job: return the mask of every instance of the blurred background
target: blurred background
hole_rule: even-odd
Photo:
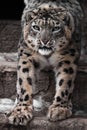
[[[4,20],[2,19],[6,20],[4,19],[8,20],[7,19],[15,20],[19,20],[21,17],[22,12],[24,7],[24,3],[23,0],[0,0],[3,2],[0,2],[0,19]]]
[[[24,7],[24,3],[23,0],[1,0],[0,3],[0,19],[17,19],[17,20],[21,18],[21,15]],[[80,5],[85,6],[86,3],[87,5],[87,0],[77,0],[82,4]]]

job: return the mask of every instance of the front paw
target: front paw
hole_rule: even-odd
[[[26,125],[33,117],[32,111],[32,107],[28,106],[16,106],[13,110],[8,116],[8,121],[10,124],[17,125]]]
[[[72,111],[66,107],[61,107],[54,104],[50,106],[49,109],[47,117],[50,121],[56,121],[65,119],[71,116],[72,115]]]

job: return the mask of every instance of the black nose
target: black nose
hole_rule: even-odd
[[[49,41],[49,39],[42,39],[42,41],[41,39],[42,43],[46,45]]]

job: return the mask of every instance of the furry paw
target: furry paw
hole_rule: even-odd
[[[72,115],[72,111],[70,110],[66,107],[61,107],[53,104],[53,106],[52,104],[49,108],[48,115],[47,116],[50,121],[56,121],[65,119],[71,116]]]
[[[33,117],[32,111],[32,107],[28,106],[16,106],[13,110],[8,116],[8,120],[10,124],[17,125],[26,125]]]

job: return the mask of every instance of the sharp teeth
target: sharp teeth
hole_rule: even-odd
[[[51,50],[47,49],[39,49],[39,53],[42,55],[49,55],[51,52]]]

